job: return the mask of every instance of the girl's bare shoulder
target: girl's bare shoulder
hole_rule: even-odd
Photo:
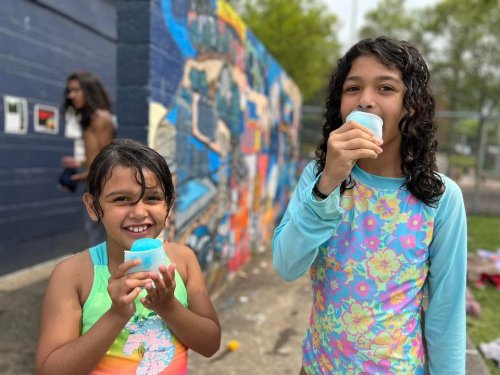
[[[59,262],[55,267],[52,272],[50,279],[58,283],[64,283],[64,285],[77,288],[79,292],[85,285],[87,280],[92,280],[93,270],[92,261],[88,249],[87,249],[67,257]]]
[[[113,119],[111,112],[105,109],[97,109],[93,114],[93,119],[98,120],[104,121],[104,120],[108,121],[112,121]]]
[[[190,270],[194,266],[198,266],[197,258],[195,252],[190,248],[184,245],[176,243],[170,242],[165,242],[165,248],[168,256],[172,263],[175,263],[177,271],[179,272],[184,280],[186,280]]]
[[[114,121],[112,113],[110,111],[103,109],[98,109],[93,113],[90,125],[90,127],[94,129],[99,128],[108,128],[114,129]]]

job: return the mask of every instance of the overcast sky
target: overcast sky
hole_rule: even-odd
[[[358,37],[356,33],[362,26],[364,22],[364,17],[365,13],[375,8],[380,1],[378,0],[346,0],[342,1],[336,0],[324,0],[328,6],[339,18],[341,25],[339,40],[342,45],[342,51],[344,51],[357,41]],[[434,4],[439,0],[406,0],[406,6],[413,8],[419,8]]]

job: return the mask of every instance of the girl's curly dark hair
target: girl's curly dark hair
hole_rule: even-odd
[[[443,181],[437,172],[436,157],[437,140],[435,138],[437,127],[434,121],[435,107],[435,100],[429,86],[430,73],[421,53],[412,45],[404,41],[399,41],[383,36],[381,37],[364,39],[355,44],[337,63],[337,68],[332,74],[325,109],[323,129],[323,139],[316,149],[317,163],[317,174],[321,173],[325,166],[327,143],[330,133],[339,128],[343,124],[340,112],[342,89],[345,80],[352,66],[353,61],[360,56],[373,56],[384,65],[391,69],[398,69],[401,73],[406,88],[403,100],[403,105],[407,113],[401,120],[398,127],[402,137],[401,146],[401,169],[406,178],[406,188],[416,197],[429,206],[435,206],[445,189]],[[353,186],[352,177],[350,177],[341,184],[341,192]]]

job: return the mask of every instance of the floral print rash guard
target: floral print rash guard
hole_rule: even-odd
[[[351,173],[356,185],[340,195],[339,188],[323,201],[317,201],[312,194],[312,189],[318,178],[314,172],[315,162],[311,162],[304,170],[284,216],[273,237],[273,260],[276,270],[287,280],[294,280],[309,271],[312,283],[313,299],[310,321],[303,344],[303,368],[309,374],[425,374],[429,369],[431,374],[465,374],[465,293],[466,271],[466,217],[461,191],[453,181],[441,175],[447,189],[435,208],[428,206],[414,197],[405,187],[405,178],[386,178],[368,174],[356,165]],[[427,286],[429,304],[425,314],[425,331],[422,316],[424,291]],[[427,356],[425,352],[424,336],[427,343]]]

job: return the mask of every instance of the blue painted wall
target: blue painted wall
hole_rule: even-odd
[[[59,112],[59,131],[55,134],[45,134],[34,131],[33,110],[36,103],[61,108],[66,77],[75,70],[88,70],[98,74],[114,99],[116,95],[116,57],[117,51],[116,8],[114,0],[61,1],[57,0],[2,0],[0,16],[0,252],[0,275],[82,248],[86,237],[82,227],[81,195],[65,193],[58,190],[56,183],[60,170],[60,160],[62,155],[73,155],[73,141],[64,137],[64,115]],[[5,116],[3,103],[5,95],[26,98],[29,113],[27,134],[5,134]]]

